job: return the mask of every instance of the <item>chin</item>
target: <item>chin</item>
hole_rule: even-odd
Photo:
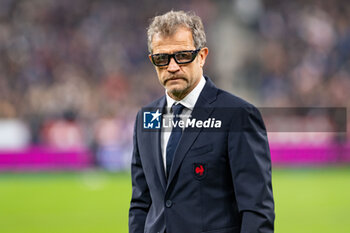
[[[171,95],[179,97],[181,96],[188,91],[188,88],[186,87],[180,87],[182,88],[178,87],[179,88],[174,87],[172,88],[167,88],[167,92],[173,94]]]
[[[176,94],[183,93],[185,90],[185,88],[178,88],[172,87],[174,88],[167,88],[167,90],[169,93]]]

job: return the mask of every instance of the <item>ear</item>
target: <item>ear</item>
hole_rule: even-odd
[[[203,47],[199,53],[198,55],[200,59],[199,60],[201,69],[202,67],[203,69],[204,63],[205,65],[206,58],[209,52],[209,49],[207,47]]]

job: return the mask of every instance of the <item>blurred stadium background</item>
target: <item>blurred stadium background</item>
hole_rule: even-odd
[[[220,87],[244,98],[257,106],[269,108],[269,114],[265,117],[269,136],[273,166],[273,182],[276,205],[276,233],[329,233],[350,233],[348,214],[350,207],[350,147],[347,112],[350,102],[350,4],[345,0],[293,0],[234,0],[220,1],[200,0],[156,1],[40,0],[0,0],[0,232],[127,232],[127,219],[131,188],[129,170],[134,119],[139,108],[165,93],[158,82],[153,68],[148,59],[146,29],[151,17],[169,10],[192,10],[201,17],[205,25],[210,53],[204,72]],[[274,118],[274,111],[286,107],[293,113]],[[314,108],[325,108],[327,114],[314,114]],[[300,107],[309,110],[300,114]]]

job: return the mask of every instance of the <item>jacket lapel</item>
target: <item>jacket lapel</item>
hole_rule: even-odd
[[[192,118],[199,120],[207,120],[214,109],[211,104],[215,101],[218,89],[214,85],[209,78],[206,77],[206,84],[203,89],[200,95],[192,112]],[[179,145],[175,153],[173,162],[170,171],[168,180],[167,187],[168,188],[175,175],[179,168],[187,152],[191,147],[201,131],[202,130],[185,129],[179,143]]]
[[[161,140],[161,130],[156,130],[156,131],[149,134],[149,141],[151,145],[151,147],[150,154],[153,155],[153,158],[155,162],[155,165],[157,173],[163,188],[165,191],[166,184],[166,180],[164,168],[162,155],[160,142]],[[164,97],[160,99],[160,100],[153,108],[155,108],[151,111],[155,110],[156,111],[158,109],[163,113],[165,109],[166,98]]]

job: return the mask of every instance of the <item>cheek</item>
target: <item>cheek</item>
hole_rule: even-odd
[[[157,74],[159,82],[163,85],[165,84],[163,82],[166,76],[166,72],[162,69],[157,69]]]
[[[189,82],[194,82],[195,77],[198,76],[198,72],[195,66],[190,67],[187,71],[187,75],[189,79]]]
[[[164,76],[164,71],[163,73],[162,69],[156,68],[156,71],[159,79],[162,79],[163,74]]]

